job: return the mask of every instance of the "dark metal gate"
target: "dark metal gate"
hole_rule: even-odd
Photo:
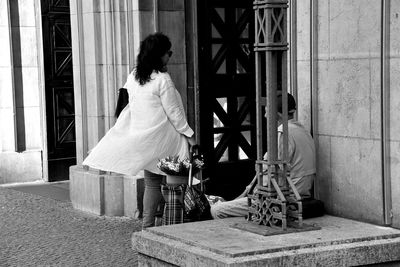
[[[76,164],[75,130],[74,97],[73,82],[72,59],[71,34],[69,0],[42,0],[42,13],[43,35],[45,78],[46,106],[47,137],[48,155],[48,168],[50,181],[65,180],[69,178],[69,166]]]
[[[255,107],[254,58],[253,48],[254,40],[254,16],[252,6],[252,1],[244,0],[204,0],[198,2],[199,48],[200,124],[200,142],[205,155],[208,160],[208,169],[206,175],[211,178],[207,188],[208,193],[221,195],[229,200],[239,194],[253,177],[255,173],[256,144]]]

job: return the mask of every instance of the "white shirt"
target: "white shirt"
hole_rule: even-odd
[[[303,177],[315,174],[316,172],[316,158],[315,145],[313,140],[311,136],[307,130],[298,122],[294,120],[288,120],[288,160],[290,172],[290,177],[294,183],[296,185]],[[282,149],[283,141],[283,127],[281,124],[278,128],[279,138],[279,148],[278,150],[279,156],[277,157],[282,158],[283,148]]]
[[[191,137],[194,133],[187,122],[180,94],[176,89],[168,73],[154,72],[151,76],[151,80],[142,86],[135,79],[133,71],[128,77],[126,84],[123,87],[127,89],[129,96],[129,104],[124,108],[115,124],[93,149],[83,163],[93,168],[130,175],[136,175],[139,171],[144,169],[157,174],[163,174],[156,166],[159,159],[169,156],[178,156],[182,158],[188,157],[188,143],[186,137]]]

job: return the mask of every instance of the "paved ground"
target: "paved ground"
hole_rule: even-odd
[[[141,231],[141,221],[123,217],[102,217],[89,214],[73,209],[70,202],[57,200],[42,196],[0,187],[0,266],[125,266],[137,266],[137,256],[131,247],[131,234],[135,231]]]

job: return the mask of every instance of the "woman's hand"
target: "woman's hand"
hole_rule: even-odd
[[[195,146],[196,144],[196,140],[193,134],[192,137],[188,138],[187,139],[190,146]]]

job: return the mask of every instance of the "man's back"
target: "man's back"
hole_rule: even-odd
[[[308,192],[311,188],[312,182],[314,180],[314,176],[316,172],[315,155],[315,145],[313,140],[311,136],[308,132],[299,122],[292,120],[288,121],[288,160],[290,172],[290,177],[302,195],[308,195],[312,192]],[[301,192],[302,186],[299,186],[299,183],[307,183],[306,188],[307,192]],[[279,140],[280,148],[279,150],[281,154],[282,148],[282,139]],[[280,126],[278,130],[282,134],[282,126]]]

